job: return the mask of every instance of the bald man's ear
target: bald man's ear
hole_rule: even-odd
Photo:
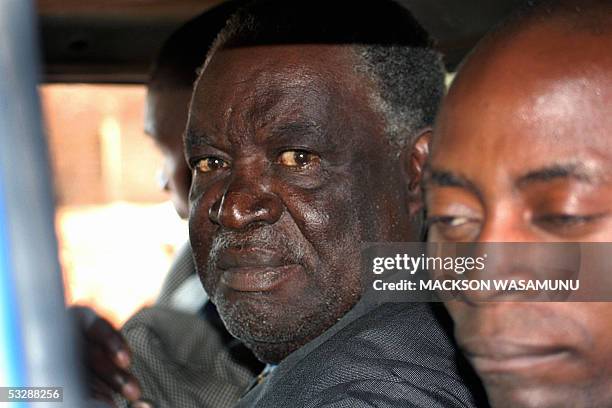
[[[422,186],[425,164],[429,157],[429,149],[432,131],[429,127],[421,132],[414,143],[410,146],[406,146],[402,153],[401,158],[403,169],[403,176],[407,186],[407,191],[408,207],[410,218],[415,216],[424,208],[424,200]]]

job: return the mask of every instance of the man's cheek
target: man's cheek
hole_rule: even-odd
[[[355,196],[353,189],[355,182],[349,175],[343,174],[337,174],[315,190],[304,190],[294,191],[290,199],[288,204],[294,207],[299,218],[313,230],[320,231],[324,233],[328,233],[341,230],[346,223],[351,220],[351,215],[355,202]]]
[[[210,221],[208,215],[208,211],[206,207],[199,205],[197,201],[196,203],[191,205],[191,210],[189,216],[189,236],[194,256],[201,258],[207,257],[209,252],[213,236],[214,225]]]
[[[220,199],[224,192],[224,189],[229,172],[222,172],[213,176],[201,174],[196,171],[191,179],[191,187],[189,193],[189,199],[192,204],[192,208],[202,206],[209,208],[215,201]]]
[[[460,341],[466,332],[471,332],[470,328],[479,322],[478,321],[479,315],[470,311],[468,306],[462,300],[453,300],[444,303],[444,305],[454,323],[455,335]]]
[[[315,205],[302,204],[299,211],[300,217],[296,221],[305,238],[317,251],[322,256],[326,255],[346,249],[347,242],[356,242],[358,230],[355,227],[355,220],[352,215],[352,208],[339,205],[326,199],[322,199]]]
[[[323,264],[322,269],[326,270],[335,275],[342,276],[347,270],[351,270],[359,265],[360,253],[361,232],[359,226],[360,225],[355,215],[353,207],[347,206],[338,206],[331,202],[331,209],[326,213],[325,222],[317,225],[318,228],[310,231],[308,238],[315,248]]]
[[[200,196],[197,200],[191,203],[191,209],[189,217],[189,236],[197,271],[204,283],[211,280],[207,276],[208,261],[216,228],[209,219],[208,212],[208,207],[202,198],[205,196]]]

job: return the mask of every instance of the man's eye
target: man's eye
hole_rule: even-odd
[[[471,241],[476,240],[480,231],[480,224],[479,220],[468,217],[458,216],[433,216],[428,218],[427,225],[430,237],[435,241]]]
[[[229,164],[225,161],[219,158],[215,157],[208,157],[203,159],[198,160],[195,165],[195,171],[202,173],[208,173],[216,170],[223,169],[229,167]]]
[[[534,217],[534,223],[545,229],[553,231],[568,232],[588,227],[593,222],[601,218],[605,217],[606,214],[577,215],[560,213],[558,214],[547,214]]]
[[[287,167],[300,168],[306,167],[313,164],[319,163],[320,159],[318,155],[302,150],[288,150],[281,153],[278,158],[278,163],[282,165]]]

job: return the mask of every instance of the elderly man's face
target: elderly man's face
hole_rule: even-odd
[[[601,51],[612,49],[610,37],[569,33],[565,30],[543,26],[518,34],[502,47],[477,53],[461,73],[442,109],[434,134],[431,169],[426,176],[427,209],[431,224],[430,237],[431,241],[549,242],[612,241],[612,54]],[[458,340],[484,381],[493,407],[612,407],[612,303],[475,303],[449,302],[447,306],[455,322]]]
[[[225,49],[216,53],[196,85],[186,138],[187,157],[195,172],[191,193],[190,235],[198,270],[207,291],[212,297],[230,331],[244,341],[263,361],[278,361],[331,326],[357,302],[361,291],[359,263],[361,241],[408,240],[413,237],[405,209],[398,150],[387,141],[381,116],[370,107],[370,83],[353,72],[354,55],[346,46],[301,45]]]

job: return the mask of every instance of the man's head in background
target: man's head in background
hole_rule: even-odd
[[[449,242],[467,241],[498,242],[541,242],[612,241],[612,3],[608,1],[571,1],[548,2],[531,5],[480,43],[461,68],[441,109],[434,132],[430,168],[425,178],[430,240]],[[457,338],[483,380],[493,407],[604,407],[612,404],[612,303],[537,303],[528,302],[459,302],[448,302],[447,306],[455,322]],[[489,279],[498,278],[493,271]]]
[[[204,61],[207,51],[230,14],[237,8],[240,0],[226,2],[189,21],[172,34],[164,43],[153,65],[148,84],[145,111],[145,131],[154,141],[164,155],[163,188],[171,193],[174,206],[181,217],[186,218],[188,214],[188,197],[191,180],[191,171],[184,160],[183,133],[187,121],[188,107],[198,69]],[[89,310],[78,308],[75,312],[83,328],[87,365],[92,374],[89,380],[98,397],[106,401],[111,401],[113,391],[134,402],[142,396],[142,391],[149,392],[148,385],[158,383],[164,374],[158,370],[150,371],[152,363],[174,359],[172,346],[154,354],[146,337],[127,337],[129,344],[110,323]],[[193,265],[182,259],[191,259],[191,252],[184,251],[179,254],[179,263],[173,266],[158,301],[165,308],[178,308],[172,298],[179,297],[185,301],[185,291],[181,291],[181,286],[194,271]],[[226,383],[226,387],[220,386],[210,399],[219,403],[228,398],[237,398],[238,381],[247,381],[236,376]],[[146,326],[146,332],[154,335],[156,340],[163,329],[163,319],[157,319],[153,326],[142,323],[139,317],[133,317],[128,324]],[[238,363],[249,367],[252,363],[252,356],[243,355],[223,369],[230,373]],[[234,344],[224,350],[225,344],[218,343],[219,355],[214,356],[215,362],[231,348],[233,360],[242,348]],[[187,291],[187,297],[198,298],[198,310],[207,297],[201,292]],[[197,315],[217,327],[217,319],[208,308],[205,316]],[[156,391],[162,394],[175,387],[179,380],[174,379]],[[227,333],[215,329],[215,333],[196,333],[197,336],[215,336],[228,337]],[[200,386],[220,381],[206,378]],[[190,337],[192,333],[185,332],[178,335]],[[141,389],[142,374],[147,378]],[[144,406],[140,400],[131,406]],[[134,375],[140,376],[138,381]]]
[[[170,194],[174,207],[181,218],[187,218],[189,211],[188,198],[191,181],[191,172],[185,160],[183,145],[183,134],[187,120],[188,110],[194,83],[197,78],[197,70],[203,63],[210,46],[232,12],[237,8],[240,1],[228,1],[191,20],[171,35],[161,48],[151,71],[147,88],[147,95],[145,109],[145,132],[151,136],[163,154],[164,160],[160,173],[160,183],[162,188]]]
[[[438,54],[430,49],[429,37],[404,8],[387,1],[343,1],[258,1],[232,18],[218,38],[208,56],[195,89],[186,134],[186,155],[195,173],[191,193],[190,236],[198,272],[229,330],[266,362],[277,362],[330,328],[360,299],[360,243],[368,241],[412,241],[419,239],[421,198],[418,181],[427,150],[425,144],[414,146],[415,139],[430,127],[444,90],[443,69]]]

